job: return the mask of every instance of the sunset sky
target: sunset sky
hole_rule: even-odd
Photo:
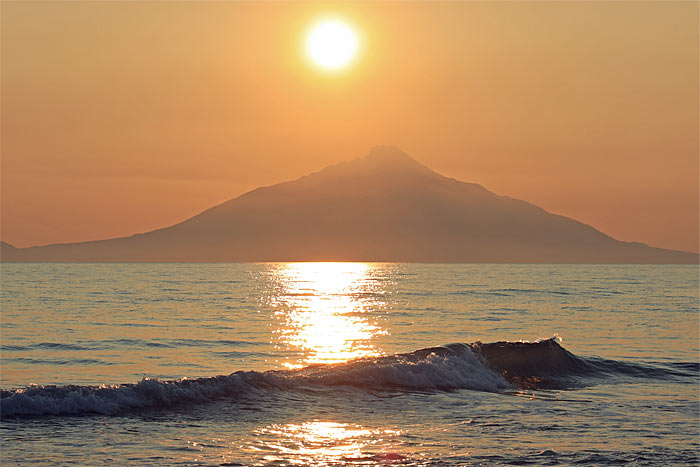
[[[2,2],[1,70],[1,239],[19,247],[129,235],[170,225],[259,186],[294,179],[331,164],[360,157],[377,144],[394,145],[443,175],[481,184],[489,190],[535,203],[547,210],[583,221],[618,239],[697,252],[699,235],[699,2],[282,3],[264,2]],[[314,22],[326,17],[340,18],[358,34],[358,54],[343,70],[327,71],[310,62],[303,44]]]

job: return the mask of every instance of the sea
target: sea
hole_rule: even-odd
[[[399,465],[417,466],[588,465],[691,466],[700,464],[699,266],[690,265],[534,265],[349,263],[227,264],[7,264],[1,264],[0,465],[5,466],[105,465],[234,466],[332,466]]]

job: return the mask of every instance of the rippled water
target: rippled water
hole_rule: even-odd
[[[424,465],[581,464],[696,465],[700,454],[698,266],[517,265],[461,265],[300,263],[296,264],[2,264],[1,465],[133,465],[156,464],[179,465]]]

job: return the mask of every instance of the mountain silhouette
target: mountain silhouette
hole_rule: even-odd
[[[618,241],[587,225],[566,217],[549,213],[533,204],[493,193],[478,184],[462,182],[437,174],[395,147],[376,147],[364,158],[331,166],[294,181],[258,188],[170,227],[122,238],[17,249],[2,242],[2,261],[210,262],[217,261],[354,261],[540,263],[698,263],[698,254],[650,247],[644,244]]]

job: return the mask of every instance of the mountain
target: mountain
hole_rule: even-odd
[[[1,256],[3,261],[210,262],[215,261],[364,261],[538,263],[699,263],[699,254],[655,248],[643,244],[618,241],[587,225],[566,217],[552,214],[530,203],[492,193],[478,184],[462,182],[439,175],[394,147],[376,147],[364,158],[335,165],[296,180],[256,189],[205,211],[179,224],[146,233],[115,239],[17,249],[3,242]]]

